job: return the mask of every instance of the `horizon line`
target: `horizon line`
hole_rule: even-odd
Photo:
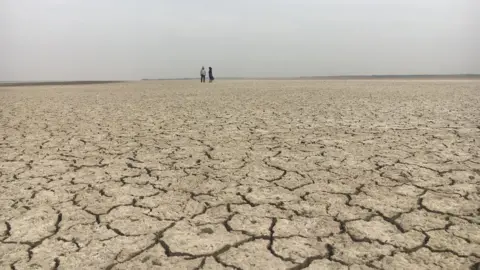
[[[410,77],[480,77],[480,74],[473,73],[469,74],[465,74],[389,74],[381,75],[377,74],[367,75],[332,75],[298,76],[258,76],[238,77],[234,76],[218,77],[220,79],[237,79],[242,80],[247,79],[311,79],[320,79],[324,78],[327,79],[344,78],[348,79],[353,78],[394,78],[398,77],[403,78]],[[149,80],[197,80],[198,78],[194,77],[190,77],[180,78],[145,78],[141,79],[142,81]]]
[[[376,78],[374,79],[382,78],[386,79],[393,78],[467,78],[480,78],[480,74],[471,73],[473,74],[390,74],[380,75],[376,74],[368,75],[330,75],[308,76],[270,76],[260,77],[262,76],[242,77],[229,76],[223,77],[217,77],[217,79],[230,80],[273,80],[277,79],[280,80],[284,79],[288,80],[303,79],[369,79]],[[111,83],[143,81],[166,80],[196,80],[199,78],[193,77],[177,78],[151,78],[118,80],[30,80],[8,81],[0,81],[0,85],[6,85],[33,84],[41,85],[44,84],[88,84]]]

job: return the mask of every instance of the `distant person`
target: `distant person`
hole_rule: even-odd
[[[214,79],[212,67],[209,67],[209,83],[211,83]]]
[[[206,71],[204,67],[202,66],[200,73],[201,77],[201,83],[205,83],[206,75]]]

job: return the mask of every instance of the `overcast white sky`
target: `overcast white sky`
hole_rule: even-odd
[[[480,0],[244,0],[238,1],[218,0],[0,0],[0,80],[85,80],[196,77],[202,65],[214,67],[216,77],[235,76],[289,76],[375,74],[480,73]]]

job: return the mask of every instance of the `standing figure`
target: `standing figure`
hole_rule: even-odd
[[[212,67],[209,67],[209,83],[211,83],[214,79]]]
[[[205,83],[206,75],[206,71],[204,67],[202,66],[200,73],[201,79],[201,83]]]

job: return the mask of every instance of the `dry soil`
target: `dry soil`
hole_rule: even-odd
[[[93,85],[3,87],[0,91],[0,269],[450,269],[478,269],[480,257],[480,81],[310,81],[219,81],[212,84],[201,84],[196,81],[154,81]]]

